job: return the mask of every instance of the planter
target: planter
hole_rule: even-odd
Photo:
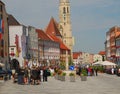
[[[81,76],[81,81],[87,81],[87,76]]]
[[[70,82],[75,82],[75,76],[70,76]]]
[[[58,75],[58,80],[61,80],[61,75]]]
[[[54,76],[57,81],[58,79],[58,74],[57,74]]]
[[[65,76],[61,76],[61,81],[65,81]]]

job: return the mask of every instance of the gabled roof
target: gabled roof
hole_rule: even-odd
[[[66,50],[70,50],[61,40],[61,39],[57,37],[52,35],[47,35],[54,41],[60,43],[60,49]]]
[[[8,17],[8,24],[11,25],[21,25],[13,16],[9,14]]]
[[[101,51],[100,50],[99,55],[105,55],[106,54],[105,51]]]
[[[81,52],[73,52],[73,59],[77,59],[78,57],[79,56],[83,53]]]
[[[36,30],[37,34],[38,32],[38,38],[42,39],[43,40],[51,40],[43,30],[37,29]]]
[[[5,5],[1,0],[0,1],[0,3],[4,5]]]
[[[45,32],[50,35],[59,36],[61,36],[60,32],[59,32],[57,24],[53,17],[50,19],[50,21],[47,27]]]

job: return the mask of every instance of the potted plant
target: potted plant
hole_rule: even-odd
[[[62,70],[59,69],[57,75],[58,73],[58,80],[61,80]]]
[[[65,79],[66,73],[64,72],[62,72],[61,77],[61,81],[65,81]]]
[[[70,78],[70,82],[75,82],[75,73],[71,72],[72,73],[69,73]]]
[[[86,81],[87,79],[87,70],[86,69],[82,69],[81,74],[81,81]]]

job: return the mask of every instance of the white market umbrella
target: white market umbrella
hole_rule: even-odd
[[[100,61],[98,61],[92,64],[93,65],[103,65],[101,63],[103,62]]]
[[[116,66],[116,64],[112,62],[108,61],[104,61],[100,64],[105,65],[107,65]]]

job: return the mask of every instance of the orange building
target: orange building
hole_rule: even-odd
[[[110,29],[106,34],[107,39],[105,43],[106,49],[106,59],[112,61],[112,62],[116,62],[116,37],[120,35],[120,27],[115,26],[111,28]]]

